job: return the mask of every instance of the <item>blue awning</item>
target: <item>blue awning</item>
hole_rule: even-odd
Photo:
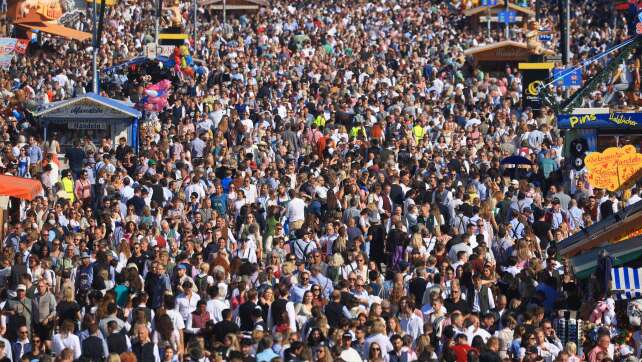
[[[33,112],[34,117],[38,118],[45,121],[50,120],[126,120],[141,117],[141,112],[126,102],[101,96],[93,93],[88,93],[76,98],[47,104]]]

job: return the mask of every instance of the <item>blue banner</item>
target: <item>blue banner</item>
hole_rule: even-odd
[[[481,6],[493,6],[497,5],[497,0],[481,0]]]
[[[539,35],[539,40],[545,42],[551,41],[552,39],[552,34],[541,34],[543,35]]]
[[[574,69],[568,69],[554,68],[553,71],[553,79],[556,79],[555,84],[557,86],[563,86],[567,87],[572,86],[582,86],[582,68]]]
[[[558,114],[557,121],[558,128],[563,129],[642,129],[642,113],[631,113],[611,112],[613,113],[595,114],[561,115]]]
[[[512,23],[516,21],[516,18],[517,14],[515,11],[511,10],[503,10],[505,11],[500,11],[498,14],[498,21],[504,23]]]

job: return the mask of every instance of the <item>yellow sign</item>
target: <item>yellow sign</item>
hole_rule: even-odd
[[[540,87],[544,85],[543,81],[539,80],[535,80],[528,85],[528,91],[529,95],[536,96],[540,93],[539,92]]]
[[[606,189],[610,191],[614,191],[632,186],[640,177],[642,172],[642,154],[637,153],[635,147],[630,144],[620,148],[615,147],[609,148],[601,152],[593,152],[586,156],[585,160],[585,164],[588,170],[588,176],[589,182],[593,187]]]

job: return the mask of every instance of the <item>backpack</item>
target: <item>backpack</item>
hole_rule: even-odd
[[[403,259],[403,255],[404,249],[403,245],[397,245],[394,249],[392,255],[392,265],[395,265],[396,268],[399,268],[399,264]]]
[[[509,200],[503,200],[499,205],[499,211],[497,216],[497,220],[498,224],[504,224],[509,222],[513,217],[513,211],[511,207],[511,201]]]
[[[197,275],[194,280],[195,284],[198,289],[198,293],[201,298],[201,299],[206,300],[208,287],[208,275],[200,276],[202,275]]]
[[[293,242],[293,246],[292,248],[296,257],[297,257],[298,260],[298,255],[296,252],[297,247],[300,252],[303,256],[303,258],[302,262],[306,260],[311,251],[312,242],[308,243],[305,247],[302,247],[300,243],[301,239],[297,239]]]

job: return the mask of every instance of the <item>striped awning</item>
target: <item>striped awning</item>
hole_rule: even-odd
[[[611,292],[615,298],[621,300],[642,298],[642,268],[617,267],[612,269],[611,274],[613,284]]]

